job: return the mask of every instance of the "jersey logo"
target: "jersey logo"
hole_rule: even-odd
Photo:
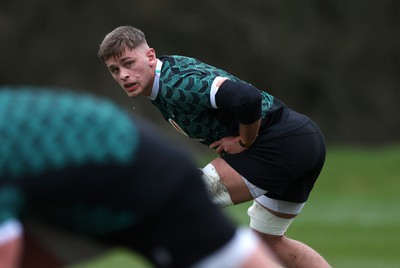
[[[180,128],[179,126],[173,119],[169,118],[168,121],[175,129],[176,130],[182,134],[188,137],[189,137],[187,133]]]

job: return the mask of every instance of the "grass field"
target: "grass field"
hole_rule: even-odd
[[[288,236],[304,242],[319,251],[334,267],[347,268],[390,268],[400,267],[400,146],[389,146],[372,148],[336,147],[328,148],[327,160],[323,171],[306,206],[289,229]],[[96,260],[76,266],[76,268],[131,267],[152,267],[139,261],[136,256],[121,250],[116,250]],[[247,225],[248,221],[246,211],[250,203],[246,203],[226,209],[226,213],[239,225]]]

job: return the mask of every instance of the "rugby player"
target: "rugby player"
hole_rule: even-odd
[[[128,113],[109,101],[85,94],[62,90],[30,87],[4,87],[0,88],[0,268],[18,268],[21,263],[28,267],[57,267],[72,263],[52,250],[61,244],[63,239],[53,239],[53,243],[48,244],[54,232],[83,238],[98,243],[100,247],[123,246],[140,253],[156,267],[228,267],[237,268],[278,267],[273,256],[250,229],[237,229],[210,200],[205,185],[197,168],[186,154],[173,146],[152,126]],[[23,257],[24,229],[25,225],[34,227],[30,234],[38,244],[45,250],[39,266],[34,266],[32,262],[21,261]]]
[[[174,55],[156,56],[155,50],[148,45],[143,31],[131,26],[121,26],[108,33],[100,44],[98,55],[105,63],[112,76],[129,97],[146,96],[159,110],[164,118],[180,132],[216,150],[219,156],[202,169],[204,179],[215,203],[223,207],[254,200],[253,204],[249,209],[250,225],[272,248],[282,261],[286,267],[330,267],[323,257],[310,247],[302,243],[288,238],[285,234],[293,219],[301,212],[318,177],[325,161],[325,142],[320,129],[310,118],[291,109],[276,97],[236,77],[225,71],[190,57]]]

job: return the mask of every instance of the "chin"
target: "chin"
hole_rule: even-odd
[[[137,92],[136,91],[132,92],[126,92],[128,97],[133,97],[131,98],[136,97],[139,95],[141,95]]]

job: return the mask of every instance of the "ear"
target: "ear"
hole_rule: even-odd
[[[151,65],[156,64],[156,54],[154,49],[153,48],[149,48],[146,53],[147,58],[148,58],[150,66]]]

